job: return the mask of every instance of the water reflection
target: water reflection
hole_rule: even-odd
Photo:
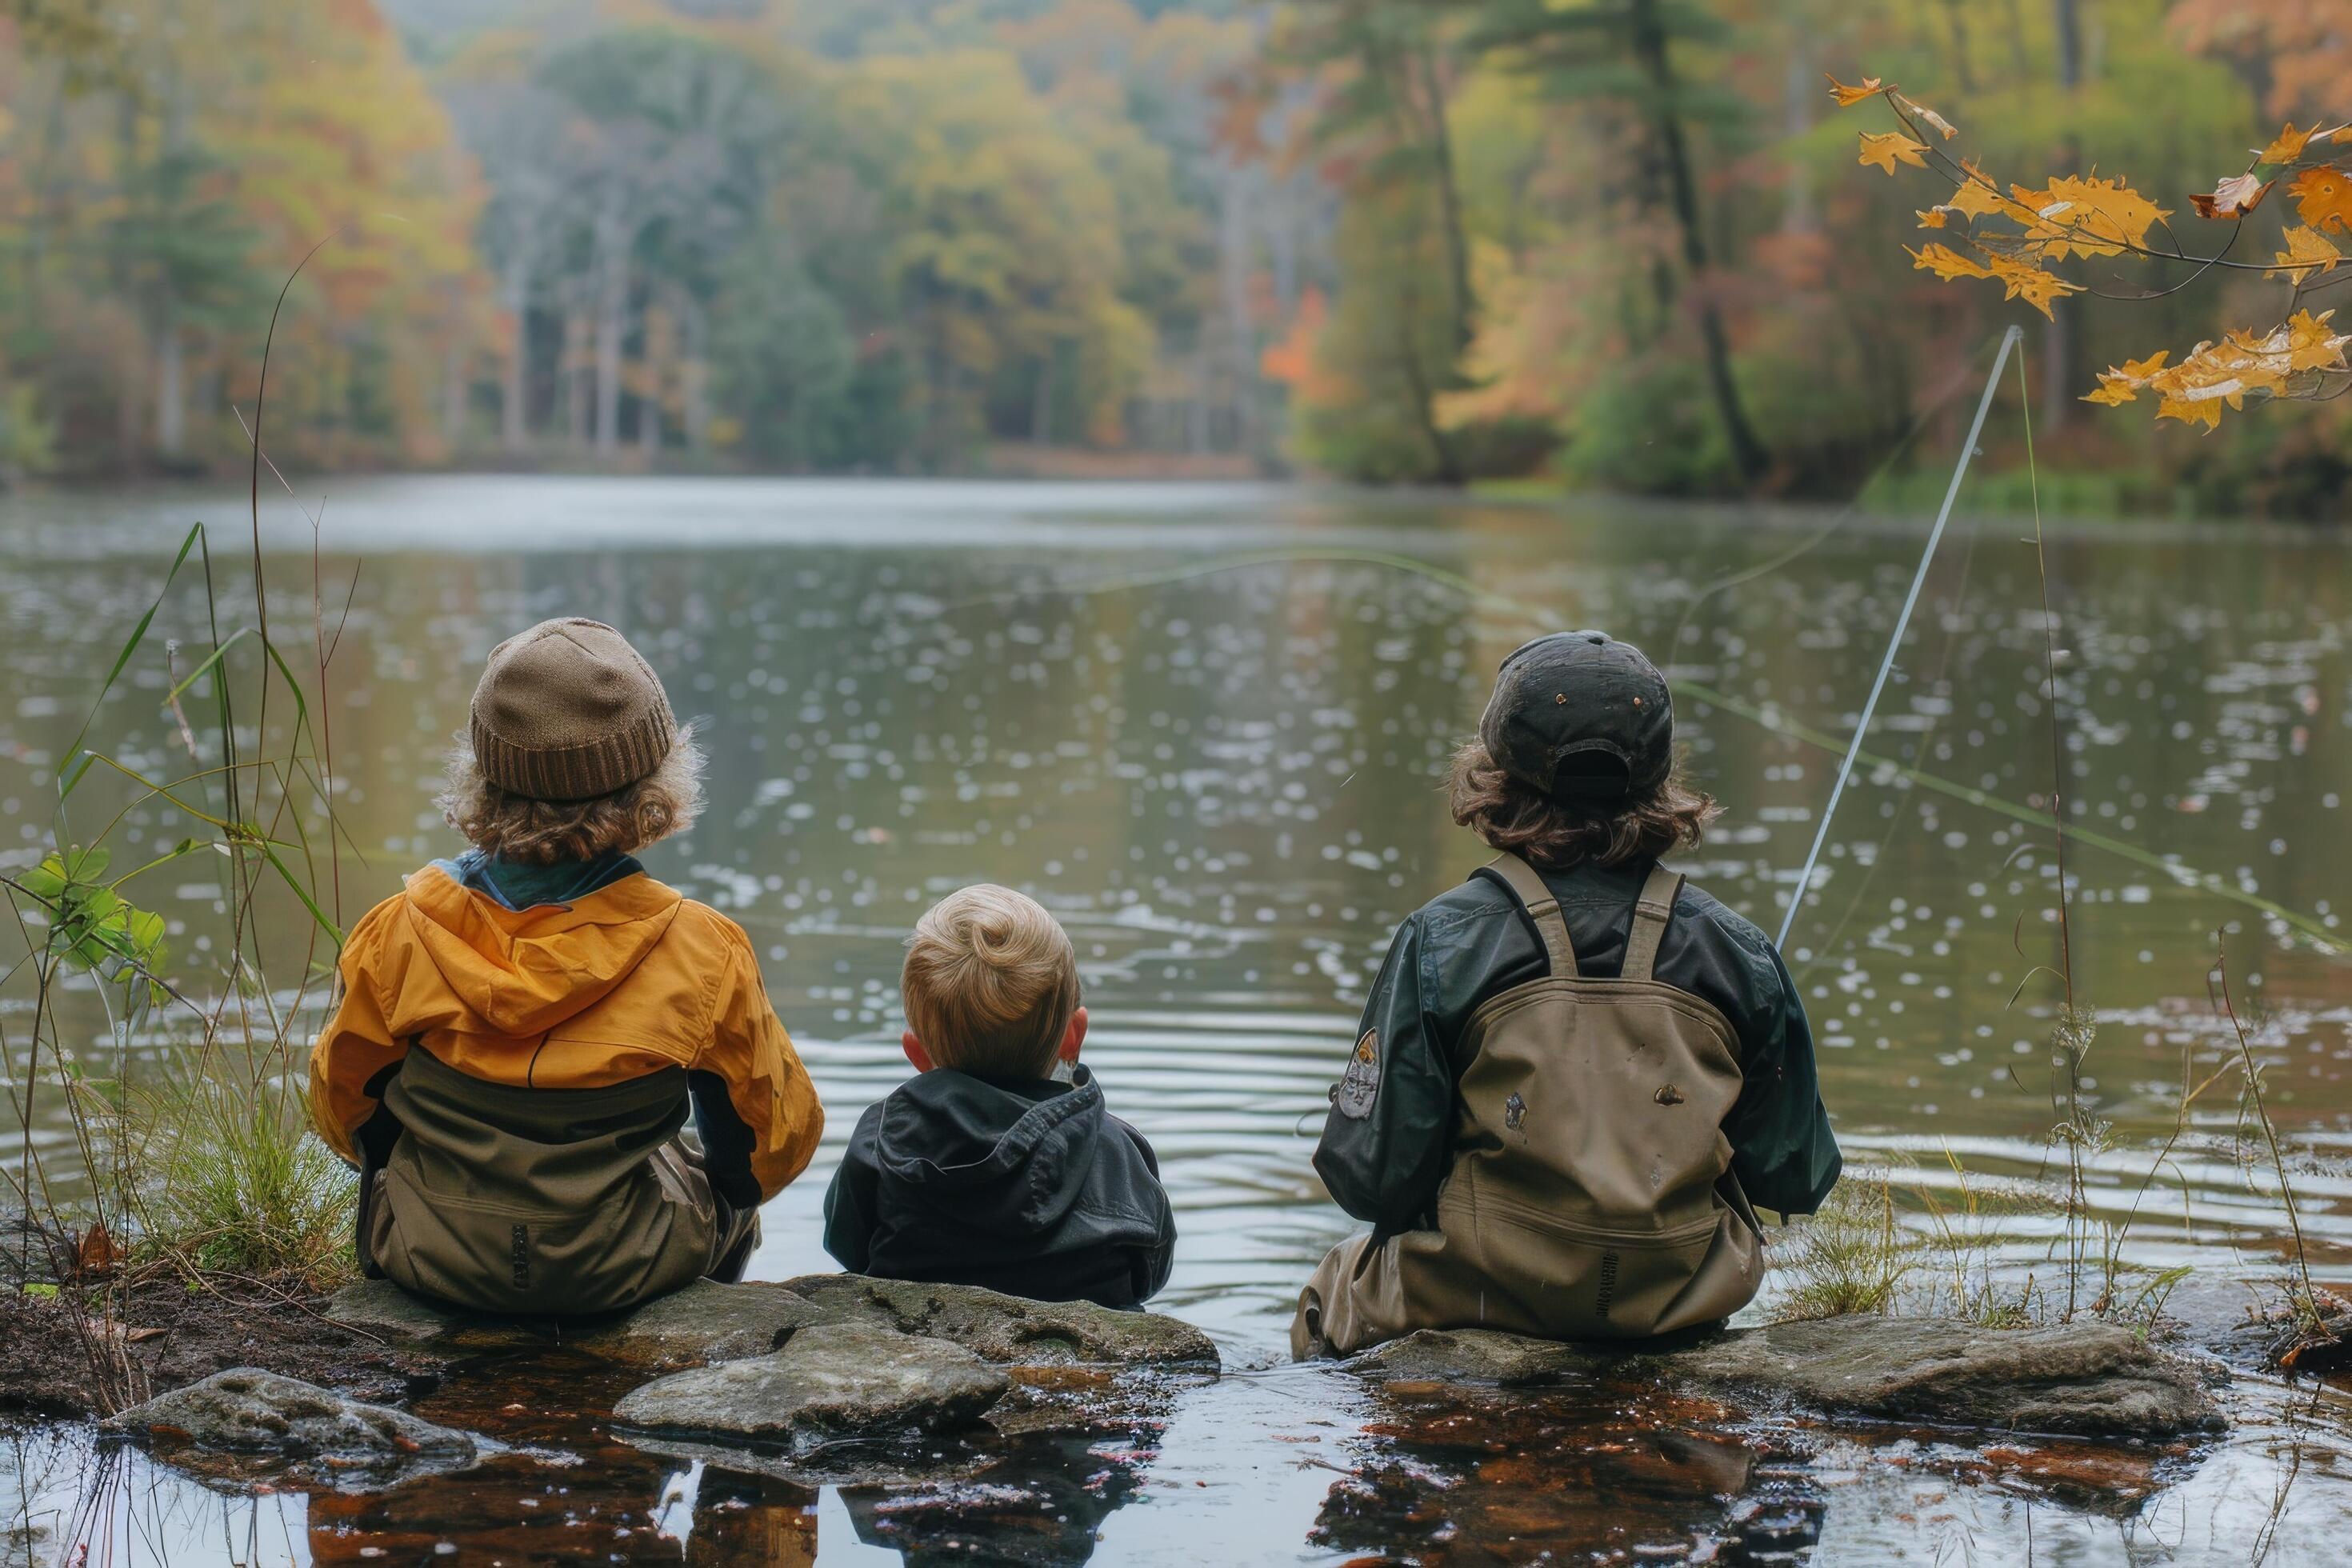
[[[655,869],[743,923],[829,1108],[835,1142],[768,1215],[762,1278],[830,1267],[815,1242],[824,1180],[858,1110],[896,1083],[899,943],[916,913],[953,885],[993,879],[1034,891],[1072,930],[1095,1022],[1087,1050],[1111,1102],[1159,1148],[1184,1238],[1166,1305],[1213,1330],[1234,1365],[1273,1360],[1297,1281],[1345,1226],[1306,1165],[1325,1094],[1392,923],[1482,858],[1447,819],[1434,784],[1500,657],[1529,629],[1507,605],[1364,558],[1367,549],[1413,558],[1567,624],[1608,625],[1727,700],[1680,704],[1696,772],[1729,809],[1690,874],[1769,926],[1826,795],[1833,759],[1773,727],[1843,732],[1916,560],[1916,532],[1854,525],[1769,574],[1697,595],[1789,551],[1812,523],[1595,503],[1557,512],[1253,490],[1121,491],[447,479],[336,487],[323,568],[337,583],[366,556],[332,684],[341,820],[364,857],[341,863],[345,921],[449,841],[430,805],[441,750],[491,643],[548,614],[597,615],[638,635],[711,752],[710,813]],[[2323,1278],[2352,1277],[2352,964],[2310,933],[2341,932],[2352,855],[2340,795],[2352,776],[2352,581],[2341,540],[2234,534],[2084,532],[2053,544],[2064,726],[2053,752],[2037,584],[2004,524],[1957,531],[1885,703],[1874,748],[1990,805],[1868,768],[1858,775],[1790,946],[1822,1040],[1824,1094],[1858,1169],[1886,1166],[1922,1184],[2047,1178],[2053,864],[2037,806],[2059,765],[2080,826],[2142,857],[2085,842],[2070,854],[2077,989],[2103,1016],[2088,1091],[2116,1132],[2089,1171],[2097,1219],[2135,1218],[2134,1260],[2237,1276],[2272,1267],[2284,1217],[2230,1104],[2204,1108],[2142,1197],[2185,1073],[2201,1080],[2234,1046],[2204,1001],[2214,928],[2235,921],[2244,978],[2270,1005],[2257,1044],[2293,1151]],[[112,638],[147,607],[163,561],[148,551],[205,510],[170,492],[1,503],[0,864],[44,840],[55,768]],[[1220,1392],[1244,1425],[1183,1401],[1165,1447],[1099,1530],[1122,1559],[1152,1557],[1180,1509],[1190,1544],[1302,1544],[1332,1479],[1272,1435],[1320,1435],[1349,1396],[1309,1379],[1294,1393]],[[489,1554],[623,1526],[650,1552],[662,1491],[688,1468],[504,1416],[515,1439],[583,1455],[581,1468],[515,1476],[594,1483],[595,1525],[542,1526],[503,1479]],[[171,869],[151,889],[192,990],[218,992],[219,892],[201,871]],[[126,763],[166,772],[194,767],[160,701],[169,677],[142,660],[100,719]],[[827,1493],[828,1554],[863,1537],[931,1550],[929,1502],[848,1513]],[[1592,1488],[1697,1488],[1721,1434],[1698,1447],[1606,1461]],[[310,531],[288,511],[274,574],[278,618],[308,607]],[[2048,1210],[2005,1217],[1991,1250],[2025,1268],[2047,1262]],[[72,1138],[53,1100],[37,1110],[30,1143],[68,1184]],[[131,847],[159,853],[187,830],[151,801],[125,819]],[[1512,1492],[1454,1485],[1472,1532],[1510,1525]],[[1027,1540],[1090,1507],[1039,1480]],[[314,1533],[299,1500],[241,1504],[299,1544]],[[1909,1508],[1899,1469],[1832,1492]],[[174,597],[157,635],[201,642],[202,605]],[[1553,1496],[1535,1524],[1564,1541],[1588,1527]],[[706,1500],[693,1510],[697,1558],[731,1512]],[[1658,1502],[1693,1531],[1727,1529],[1721,1513]],[[697,1496],[725,1499],[737,1483],[706,1468]],[[211,1528],[185,1562],[233,1557]],[[1569,1463],[1570,1426],[1529,1449]],[[2328,1463],[2303,1471],[2341,1517]],[[11,1118],[1,1117],[0,1161],[24,1152]],[[1334,1503],[1328,1552],[1356,1528]],[[1768,1456],[1744,1495],[1778,1485]]]
[[[1823,1503],[1820,1489],[1801,1466],[1804,1451],[1768,1436],[1727,1431],[1728,1411],[1705,1401],[1621,1389],[1482,1394],[1391,1388],[1383,1417],[1371,1424],[1357,1472],[1333,1484],[1315,1524],[1318,1543],[1349,1551],[1401,1551],[1431,1563],[1561,1562],[1785,1561],[1817,1540]]]

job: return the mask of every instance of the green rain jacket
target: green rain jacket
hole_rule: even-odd
[[[1490,996],[1548,973],[1546,952],[1531,922],[1505,887],[1483,869],[1408,917],[1398,930],[1370,993],[1359,1033],[1375,1032],[1378,1079],[1335,1097],[1313,1163],[1339,1206],[1385,1234],[1430,1227],[1438,1189],[1451,1166],[1455,1122],[1456,1045],[1470,1016]],[[1793,981],[1765,933],[1703,891],[1685,883],[1656,955],[1654,977],[1714,1005],[1737,1032],[1744,1088],[1722,1128],[1733,1149],[1731,1167],[1750,1204],[1788,1215],[1813,1213],[1833,1185],[1843,1164],[1818,1089],[1811,1032]],[[1597,980],[1620,974],[1637,898],[1653,864],[1645,860],[1610,869],[1589,864],[1542,875],[1562,906],[1581,974]]]

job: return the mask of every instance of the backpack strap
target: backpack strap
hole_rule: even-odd
[[[1653,968],[1658,947],[1685,879],[1683,875],[1660,865],[1654,867],[1637,900],[1620,978],[1631,981],[1650,981],[1653,977]]]
[[[1557,897],[1532,867],[1521,858],[1507,850],[1486,866],[1507,888],[1530,918],[1549,954],[1553,977],[1576,979],[1579,971],[1569,931]]]

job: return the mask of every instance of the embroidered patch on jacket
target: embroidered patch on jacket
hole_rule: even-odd
[[[1378,1038],[1376,1030],[1367,1030],[1357,1044],[1337,1089],[1334,1101],[1341,1115],[1359,1120],[1369,1118],[1376,1100],[1381,1070],[1378,1057]]]

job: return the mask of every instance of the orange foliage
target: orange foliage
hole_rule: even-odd
[[[2246,397],[2313,398],[2341,391],[2352,371],[2344,351],[2352,338],[2328,330],[2332,311],[2316,316],[2298,308],[2305,287],[2347,259],[2324,231],[2352,232],[2352,173],[2330,162],[2302,166],[2288,184],[2301,224],[2285,226],[2273,264],[2189,256],[2166,224],[2172,215],[2117,176],[2058,175],[2038,187],[2011,184],[2006,193],[1974,163],[1958,159],[1903,132],[1862,134],[1860,162],[1895,174],[1897,163],[1940,170],[1958,182],[1950,201],[1916,214],[1920,228],[1952,233],[1965,248],[1934,242],[1906,252],[1941,281],[1989,280],[2050,318],[2054,301],[2085,288],[2052,268],[2072,258],[2139,257],[2283,277],[2293,286],[2286,319],[2267,331],[2242,327],[2196,347],[2176,363],[2164,350],[2105,372],[2085,401],[2112,405],[2136,401],[2143,389],[2158,396],[2158,416],[2213,429],[2223,407],[2242,410]],[[2263,178],[2263,167],[2292,170],[2317,150],[2352,134],[2352,124],[2301,128],[2290,120],[2242,171],[2189,198],[2200,216],[2238,224],[2254,212],[2281,174]],[[1949,140],[1955,128],[1874,77],[1853,89],[1832,79],[1832,94],[1843,107],[1881,98],[1908,132],[1925,123]],[[2161,246],[2149,237],[2161,225],[2167,231]],[[2342,91],[2352,72],[2332,83]]]

